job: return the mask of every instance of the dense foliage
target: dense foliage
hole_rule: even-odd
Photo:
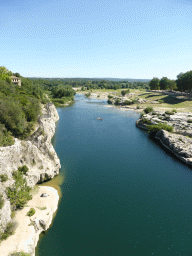
[[[42,87],[46,90],[51,91],[51,88],[59,85],[67,85],[73,87],[82,87],[82,90],[99,89],[115,89],[115,90],[123,88],[129,88],[136,89],[134,88],[143,89],[149,89],[148,82],[144,80],[140,81],[135,81],[131,79],[129,79],[130,81],[124,80],[117,81],[119,80],[113,81],[109,79],[103,80],[105,79],[82,79],[78,78],[68,79],[53,79],[49,78],[45,79],[39,79],[31,78],[31,82],[32,80],[34,84],[37,84]]]
[[[33,127],[34,122],[36,122],[39,114],[40,114],[40,104],[41,94],[38,95],[38,93],[33,87],[29,88],[30,82],[29,84],[25,83],[25,78],[23,78],[24,85],[20,88],[18,85],[10,84],[5,81],[0,79],[0,146],[5,146],[14,144],[13,137],[16,137],[22,139],[27,137],[30,133]]]
[[[177,86],[179,91],[186,91],[191,92],[192,90],[192,70],[190,71],[189,71],[185,73],[180,73],[177,77],[177,81],[176,79]]]
[[[13,180],[14,178],[15,182],[12,187],[7,187],[7,195],[10,200],[11,206],[12,204],[12,209],[14,210],[23,208],[24,204],[27,204],[25,203],[33,197],[29,193],[31,189],[27,184],[26,180],[23,176],[23,172],[20,170],[17,171],[13,171],[12,176],[13,174]]]

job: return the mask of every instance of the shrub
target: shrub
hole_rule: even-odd
[[[146,114],[143,112],[141,113],[140,114],[140,118],[144,116],[142,115]]]
[[[127,105],[131,105],[132,103],[133,102],[129,100],[125,100],[124,104]]]
[[[143,118],[142,121],[143,123],[147,124],[151,124],[151,120]]]
[[[170,115],[174,115],[176,113],[173,111],[165,111],[166,114]]]
[[[173,132],[173,126],[170,126],[166,124],[162,123],[158,123],[157,125],[149,125],[147,126],[149,134],[152,136],[156,136],[155,135],[158,131],[163,129],[164,130],[168,131],[169,132]]]
[[[120,99],[118,97],[115,102],[115,105],[118,105],[120,103]]]
[[[13,141],[12,133],[6,129],[5,125],[0,123],[0,146],[10,146],[14,144],[14,139]]]
[[[4,205],[4,201],[3,196],[4,195],[0,194],[0,208],[1,210]]]
[[[110,100],[107,101],[108,104],[112,104],[112,101]]]
[[[165,102],[162,100],[158,100],[158,101],[160,104]]]
[[[4,182],[8,180],[8,175],[6,174],[2,174],[1,176],[0,174],[0,178],[1,182]]]
[[[31,256],[31,254],[30,253],[20,252],[15,252],[8,255],[11,256]]]
[[[29,208],[31,209],[27,212],[27,216],[31,216],[30,217],[34,215],[35,213],[35,209],[33,208]]]
[[[112,99],[114,97],[112,95],[108,95],[108,99]]]
[[[91,95],[90,91],[89,93],[85,93],[85,97],[89,98]]]
[[[152,115],[156,115],[157,114],[154,110],[152,113]]]
[[[12,210],[20,209],[24,207],[24,206],[28,200],[32,199],[32,197],[29,192],[30,192],[31,188],[28,186],[25,178],[23,178],[23,176],[22,172],[18,171],[14,171],[12,174],[15,181],[15,182],[12,187],[8,187],[6,188],[6,192],[12,206]]]
[[[122,96],[127,95],[125,94],[130,93],[130,90],[129,89],[125,90],[122,90],[121,92]]]
[[[153,111],[153,108],[151,107],[146,107],[144,110],[145,113],[147,114]]]
[[[141,106],[137,105],[137,109],[140,109],[140,107]]]
[[[0,240],[6,240],[10,235],[14,234],[14,232],[16,228],[16,223],[14,222],[8,222],[5,229],[4,230],[4,234],[3,232],[0,236]]]
[[[187,120],[188,123],[192,123],[192,120],[190,119]]]
[[[25,165],[23,165],[23,166],[18,168],[18,171],[23,172],[21,173],[26,174],[28,172],[29,168]]]

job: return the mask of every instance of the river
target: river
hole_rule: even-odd
[[[192,170],[187,166],[167,153],[157,144],[148,138],[148,134],[135,126],[135,121],[140,117],[138,113],[131,111],[121,111],[114,107],[107,107],[106,100],[87,99],[78,93],[75,97],[75,102],[71,107],[57,109],[60,117],[53,140],[53,145],[61,162],[61,175],[65,177],[61,187],[62,195],[57,213],[52,226],[41,238],[36,251],[37,256],[59,256],[67,255],[71,256],[108,255],[161,256],[192,255]],[[102,117],[103,121],[96,119]]]

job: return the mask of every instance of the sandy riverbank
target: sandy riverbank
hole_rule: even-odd
[[[41,186],[36,186],[36,189],[32,193],[34,194],[33,197],[22,210],[17,211],[15,216],[13,220],[17,223],[17,227],[14,234],[7,238],[7,240],[2,241],[0,245],[0,256],[7,256],[11,253],[16,252],[21,252],[21,251],[32,254],[30,256],[35,256],[35,251],[34,251],[38,241],[41,232],[48,229],[52,221],[54,213],[56,212],[58,206],[59,196],[57,190],[51,187]],[[29,208],[34,208],[36,212],[32,217],[27,216],[27,212],[31,209]],[[45,193],[49,196],[45,197],[40,197],[42,193]],[[41,227],[40,223],[44,223]]]

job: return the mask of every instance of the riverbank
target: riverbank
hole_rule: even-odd
[[[162,107],[157,101],[156,103],[148,101],[147,103],[154,103],[156,107],[153,107],[153,112],[144,115],[137,120],[136,125],[138,127],[145,130],[148,130],[147,125],[156,125],[159,123],[163,123],[168,125],[173,126],[173,133],[166,131],[162,130],[158,132],[154,137],[159,140],[161,144],[171,152],[178,158],[187,164],[192,165],[192,112],[188,112],[189,108],[176,108],[177,110],[174,112],[171,111],[176,107],[170,104],[170,108]],[[147,106],[145,105],[139,104],[139,107],[135,105],[130,105],[126,106],[110,104],[106,107],[114,107],[122,111],[132,110],[138,112],[143,112]],[[103,93],[91,93],[90,98],[104,99],[108,101],[108,97],[111,93],[105,92]],[[140,98],[139,103],[144,102]],[[85,92],[77,92],[80,93],[87,93]],[[126,100],[123,96],[124,100]]]
[[[33,133],[28,139],[22,141],[18,139],[14,139],[14,145],[0,148],[0,175],[7,175],[8,179],[4,182],[0,182],[0,194],[3,196],[4,204],[0,211],[0,216],[1,232],[3,233],[6,229],[8,223],[13,223],[16,228],[15,233],[7,238],[6,240],[1,241],[0,248],[0,255],[7,256],[14,252],[22,252],[30,253],[30,256],[35,256],[35,249],[41,232],[48,229],[52,221],[53,216],[57,209],[59,199],[59,195],[56,189],[52,188],[53,187],[41,186],[35,187],[36,184],[52,179],[54,176],[59,174],[59,169],[61,168],[60,161],[51,143],[51,139],[55,133],[55,122],[59,121],[59,116],[55,107],[52,103],[45,106],[42,105],[42,116],[40,117]],[[29,169],[25,176],[23,175],[27,182],[27,185],[33,188],[32,193],[33,197],[22,210],[17,210],[14,218],[11,218],[11,205],[6,193],[6,189],[13,186],[14,182],[12,174],[13,171],[17,171],[19,166],[20,167],[24,165],[26,165]],[[30,218],[26,215],[30,208],[35,208],[35,215]],[[47,193],[49,197],[39,197],[43,193]]]
[[[77,93],[81,94],[85,94],[88,92],[90,92],[90,97],[88,98],[95,98],[103,100],[108,100],[108,96],[112,96],[114,100],[110,100],[111,104],[106,105],[109,107],[114,107],[118,108],[122,110],[132,110],[138,112],[142,112],[147,106],[151,106],[156,111],[164,111],[176,108],[178,112],[191,112],[192,110],[192,105],[190,106],[186,105],[182,103],[179,103],[183,99],[177,99],[179,104],[173,104],[175,105],[163,103],[162,104],[160,99],[166,95],[161,95],[160,93],[150,92],[146,92],[144,93],[138,90],[131,90],[131,93],[127,94],[126,96],[122,97],[119,90],[116,91],[114,90],[107,92],[106,91],[102,92],[102,90],[98,91],[94,89],[92,93],[91,91],[82,91],[78,90]],[[128,101],[132,101],[135,100],[135,104],[126,105],[122,102]],[[115,99],[120,99],[119,103],[115,104]],[[151,94],[153,94],[153,98],[152,96]]]
[[[31,256],[35,256],[35,252],[34,250],[36,246],[39,239],[40,232],[47,230],[52,222],[53,215],[56,211],[58,206],[59,196],[56,189],[49,187],[43,186],[39,186],[35,188],[35,193],[32,198],[22,210],[17,211],[15,216],[12,221],[18,224],[14,234],[8,237],[7,240],[2,241],[0,247],[0,255],[5,256],[9,255],[15,252],[21,252],[30,253]],[[31,217],[27,216],[27,212],[31,209],[29,208],[35,208],[35,214]],[[40,197],[44,192],[49,196],[45,197]]]
[[[154,134],[154,137],[159,140],[162,145],[171,152],[178,158],[187,164],[192,165],[192,112],[181,112],[159,111],[154,111],[144,115],[139,118],[136,123],[136,126],[140,128],[145,130],[149,130],[150,126],[158,126],[158,124],[164,124],[168,126],[168,127],[172,127],[172,132],[161,129]]]

